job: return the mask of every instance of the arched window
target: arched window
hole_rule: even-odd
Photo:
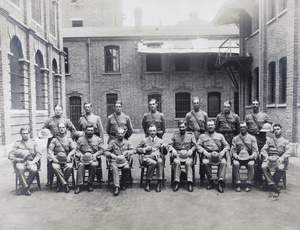
[[[184,118],[189,111],[191,110],[191,97],[190,93],[184,92],[180,92],[175,94],[175,117],[178,118]]]
[[[276,90],[275,92],[276,86],[276,63],[274,61],[269,63],[268,72],[268,102],[269,104],[273,104],[275,103],[276,95]]]
[[[217,92],[211,92],[209,93],[208,94],[208,116],[211,117],[215,117],[220,113],[221,99],[221,93]]]
[[[10,61],[10,71],[11,91],[11,105],[12,109],[24,109],[24,101],[23,97],[24,91],[23,83],[20,64],[19,63],[19,59],[23,57],[21,44],[19,40],[15,35],[11,40],[10,45],[10,51],[11,53],[9,61]]]
[[[108,46],[104,48],[105,50],[105,72],[109,73],[112,72],[120,72],[120,58],[119,47],[117,46]]]
[[[36,108],[37,110],[41,110],[45,109],[44,94],[44,78],[41,72],[41,68],[43,67],[43,57],[40,51],[38,50],[35,56],[35,71],[36,89]]]
[[[108,93],[110,94],[106,94],[107,110],[107,118],[110,114],[114,113],[114,104],[118,99],[118,95],[114,93]]]
[[[161,96],[160,94],[151,94],[149,95],[148,96],[148,101],[152,100],[150,99],[155,99],[158,105],[157,106],[157,110],[160,112],[162,112]],[[150,110],[150,106],[148,109]]]
[[[70,106],[70,119],[71,121],[78,130],[79,127],[78,122],[81,115],[81,97],[77,96],[73,96],[69,98]]]
[[[259,100],[259,69],[258,67],[254,69],[255,87],[256,85],[255,90],[256,94],[255,95],[255,99]]]
[[[288,58],[284,57],[280,59],[279,64],[279,103],[286,103],[287,99],[287,59]]]

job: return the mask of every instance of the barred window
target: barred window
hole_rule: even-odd
[[[35,59],[35,71],[36,89],[36,108],[37,110],[41,110],[45,109],[44,100],[44,79],[41,73],[41,69],[43,65],[43,59],[42,55],[39,50],[36,54]]]
[[[50,33],[54,36],[56,36],[56,16],[55,18],[56,14],[56,3],[53,2],[53,0],[49,0],[49,17],[50,29]]]
[[[64,47],[63,46],[63,50],[65,53],[65,58],[64,56],[65,64],[65,73],[69,73],[69,65],[68,52],[68,48]]]
[[[255,86],[256,93],[255,95],[256,97],[254,98],[258,100],[259,98],[259,69],[258,67],[254,69],[255,84],[256,88]]]
[[[117,46],[108,46],[104,48],[105,50],[105,72],[107,73],[116,72],[120,72],[120,58],[119,47]]]
[[[39,0],[31,0],[32,5],[31,10],[32,8],[32,18],[37,22],[40,24],[41,24],[41,1]]]
[[[161,70],[161,54],[147,54],[146,57],[146,70],[149,72],[160,72]]]
[[[158,105],[157,106],[157,110],[160,112],[162,112],[161,96],[160,94],[151,94],[149,95],[148,96],[148,101],[152,100],[150,99],[155,99]],[[148,110],[150,110],[150,106],[147,107],[149,107]]]
[[[287,59],[288,58],[284,57],[280,59],[279,64],[279,99],[279,103],[286,103],[287,101]]]
[[[234,92],[234,112],[237,114],[239,114],[239,92]]]
[[[52,64],[52,71],[53,87],[53,104],[60,104],[61,102],[61,82],[58,76],[56,76],[57,72],[58,72],[57,67],[57,63],[55,59],[53,59]]]
[[[268,72],[269,85],[268,90],[268,102],[269,104],[273,104],[275,103],[276,95],[276,64],[274,61],[269,63]]]
[[[78,122],[81,115],[81,97],[77,96],[73,96],[69,98],[70,106],[70,119],[72,123],[73,123],[77,130],[78,128],[79,130],[79,126]]]
[[[208,116],[211,117],[215,117],[220,113],[221,99],[221,93],[217,92],[212,92],[208,93],[208,111]]]
[[[114,113],[114,104],[118,99],[118,95],[113,93],[109,93],[111,94],[106,94],[107,110],[107,118],[110,114]]]
[[[188,54],[176,54],[175,57],[175,70],[178,71],[190,71],[190,55]]]
[[[247,75],[248,87],[247,86],[248,92],[248,105],[251,105],[252,104],[253,94],[252,95],[253,87],[253,82],[252,71],[250,71],[252,70],[248,71]]]
[[[180,92],[175,94],[175,117],[178,118],[184,118],[189,111],[191,110],[191,97],[190,93],[184,92]]]

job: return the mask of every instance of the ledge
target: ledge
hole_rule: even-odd
[[[150,74],[148,75],[153,74],[164,74],[164,72],[160,71],[156,71],[158,72],[143,72],[146,74]]]
[[[279,104],[278,103],[277,108],[285,108],[286,107],[286,103],[284,104]]]
[[[276,108],[276,104],[267,104],[266,107],[269,108]]]
[[[277,18],[275,17],[273,18],[266,23],[268,25],[269,25],[276,21]]]
[[[102,73],[102,75],[122,75],[122,73],[120,72],[116,73]]]

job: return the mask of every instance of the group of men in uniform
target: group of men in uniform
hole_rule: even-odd
[[[185,120],[179,120],[178,125],[179,132],[175,132],[167,146],[162,139],[166,129],[165,118],[163,114],[157,110],[157,102],[154,98],[149,101],[150,111],[143,116],[142,125],[145,135],[135,150],[128,139],[134,133],[130,118],[122,112],[122,101],[116,101],[114,105],[115,112],[109,116],[106,128],[108,136],[108,147],[104,149],[104,135],[102,123],[100,117],[92,113],[92,103],[84,103],[85,114],[79,120],[79,130],[78,132],[70,120],[62,116],[63,110],[62,105],[55,105],[54,110],[54,116],[47,120],[41,132],[41,136],[48,137],[47,150],[48,181],[47,185],[52,183],[54,173],[57,177],[58,182],[57,192],[64,190],[67,194],[69,191],[68,180],[75,164],[77,169],[77,173],[75,194],[80,193],[84,184],[85,170],[89,170],[88,187],[89,192],[93,191],[93,184],[99,164],[101,164],[101,155],[105,155],[111,168],[114,185],[114,196],[118,196],[120,191],[126,189],[124,179],[129,172],[129,163],[135,153],[140,154],[141,164],[147,167],[145,192],[150,192],[150,184],[156,169],[157,181],[156,192],[161,192],[165,161],[165,157],[169,153],[173,163],[174,176],[173,191],[178,191],[180,182],[181,165],[185,165],[185,170],[189,192],[193,192],[193,163],[198,152],[200,160],[200,177],[202,182],[206,173],[209,184],[205,187],[209,190],[215,187],[212,174],[212,165],[218,166],[218,184],[217,189],[220,193],[224,193],[227,159],[232,160],[234,181],[237,193],[241,191],[241,182],[239,169],[243,164],[248,170],[248,175],[245,192],[249,192],[255,178],[255,173],[260,166],[268,184],[273,191],[279,192],[278,184],[284,169],[284,163],[291,154],[289,143],[281,134],[282,126],[278,124],[273,124],[274,138],[266,138],[264,126],[270,122],[268,115],[259,111],[259,101],[253,100],[251,113],[245,117],[245,121],[240,122],[238,115],[231,111],[231,101],[224,101],[223,113],[218,114],[215,121],[208,119],[207,113],[200,109],[200,100],[197,96],[192,99],[193,110],[186,114]],[[28,129],[21,128],[20,132],[22,140],[16,142],[9,156],[13,163],[22,185],[21,194],[30,195],[29,187],[35,176],[40,162],[41,154],[37,147],[36,143],[28,138],[29,133]],[[26,180],[24,173],[26,168],[30,173]],[[277,170],[273,177],[270,173],[270,169]],[[122,170],[122,178],[119,177],[119,170]],[[256,163],[259,167],[255,168]],[[257,178],[261,178],[261,174]]]

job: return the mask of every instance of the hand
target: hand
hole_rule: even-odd
[[[55,159],[53,159],[53,163],[58,163],[58,161],[55,157]]]
[[[116,159],[116,155],[115,154],[111,154],[111,159]]]
[[[69,155],[67,158],[67,162],[70,163],[71,161],[71,159]]]
[[[15,161],[17,163],[22,163],[23,161],[24,160],[20,158],[16,158]]]
[[[267,157],[265,157],[264,162],[267,162],[269,158]]]
[[[250,155],[249,158],[249,160],[252,160],[253,159],[253,155]]]
[[[98,160],[96,158],[96,155],[94,154],[92,154],[92,160],[94,161]]]
[[[178,153],[174,148],[172,151],[172,155],[175,159],[177,157]]]
[[[159,130],[161,131],[157,131],[157,134],[161,134],[159,135],[163,134],[163,131]]]
[[[278,161],[281,165],[284,161],[284,158],[280,157],[278,160]]]
[[[189,156],[187,157],[192,157],[193,153],[193,151],[192,150],[188,150],[187,155]]]
[[[204,151],[203,153],[205,157],[210,158],[211,154],[211,153],[206,152],[208,151]]]
[[[27,165],[32,166],[30,165],[34,165],[37,164],[33,161],[27,161]]]
[[[150,146],[148,146],[144,148],[145,150],[145,152],[150,151],[152,151],[152,147]]]

